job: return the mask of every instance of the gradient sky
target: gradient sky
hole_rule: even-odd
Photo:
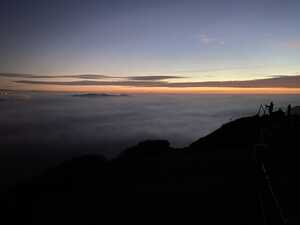
[[[0,21],[1,36],[0,43],[0,72],[11,73],[55,75],[70,74],[102,74],[112,76],[136,76],[171,75],[188,77],[182,80],[187,82],[202,81],[244,80],[265,78],[274,75],[300,75],[300,31],[299,27],[300,15],[300,0],[228,0],[224,1],[208,0],[125,0],[25,0],[2,0],[1,4]]]

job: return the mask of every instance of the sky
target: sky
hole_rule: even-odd
[[[227,83],[218,87],[220,83],[206,87],[198,83],[216,81],[223,82],[231,81],[271,79],[281,76],[296,76],[300,74],[299,60],[300,56],[300,0],[228,0],[224,1],[208,0],[126,0],[25,0],[2,0],[0,10],[0,73],[7,75],[0,77],[0,89],[11,89],[105,91],[148,91],[155,90],[179,92],[209,89],[240,88],[244,89],[255,88],[277,88],[281,92],[300,92],[296,86],[275,85],[266,87],[243,85],[233,87]],[[99,75],[105,75],[100,83],[86,85],[88,81],[99,81]],[[142,81],[136,77],[147,77],[151,78]],[[98,75],[95,77],[82,77],[82,75]],[[65,82],[80,82],[70,85]],[[124,83],[102,83],[115,81]],[[177,82],[183,85],[172,85]],[[198,82],[190,86],[186,84]]]

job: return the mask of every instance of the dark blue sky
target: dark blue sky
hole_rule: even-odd
[[[0,16],[1,37],[0,42],[0,72],[9,72],[43,74],[72,74],[93,73],[111,75],[184,75],[190,77],[190,81],[240,79],[259,78],[273,74],[295,74],[300,71],[299,65],[300,51],[300,0],[253,0],[249,1],[237,0],[215,1],[187,0],[183,1],[169,0],[163,1],[139,0],[109,0],[105,1],[87,0],[82,1],[76,0],[2,0]]]

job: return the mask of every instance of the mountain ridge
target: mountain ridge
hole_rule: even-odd
[[[297,175],[298,167],[295,147],[298,143],[297,134],[300,130],[300,116],[293,115],[287,116],[281,111],[277,111],[269,115],[256,115],[235,120],[224,125],[212,133],[194,142],[190,146],[180,149],[172,148],[167,140],[147,140],[125,150],[116,158],[108,160],[102,156],[89,155],[69,160],[56,167],[46,170],[43,174],[17,186],[10,194],[10,213],[24,215],[28,224],[45,223],[45,218],[49,218],[49,224],[54,222],[58,219],[75,224],[90,221],[89,225],[99,223],[98,212],[93,212],[101,209],[101,215],[108,215],[112,216],[116,213],[123,216],[125,221],[136,220],[140,216],[157,218],[164,212],[163,218],[173,221],[184,220],[190,222],[194,220],[208,224],[218,224],[225,221],[240,225],[244,217],[243,224],[259,224],[263,219],[262,213],[258,206],[263,187],[260,176],[260,171],[256,163],[255,155],[258,151],[267,170],[272,172],[270,176],[286,217],[291,218],[297,216],[297,203],[300,198],[297,190],[300,186],[293,178]],[[175,194],[182,202],[178,205],[173,201],[167,202],[159,195],[166,192]],[[140,199],[140,193],[156,193],[154,197]],[[192,193],[192,198],[180,199],[178,193]],[[201,213],[193,208],[192,204],[198,204]],[[264,208],[270,209],[268,200]],[[273,210],[270,215],[280,215]],[[136,211],[139,215],[132,215],[132,211]],[[180,208],[183,203],[186,208]]]

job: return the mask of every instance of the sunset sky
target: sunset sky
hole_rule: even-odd
[[[222,92],[277,93],[300,93],[300,31],[299,27],[300,15],[300,0],[228,0],[224,1],[208,0],[105,0],[25,0],[5,0],[1,3],[0,24],[1,29],[0,50],[0,89],[64,91],[145,92],[157,92],[180,93],[192,92],[207,93]]]

